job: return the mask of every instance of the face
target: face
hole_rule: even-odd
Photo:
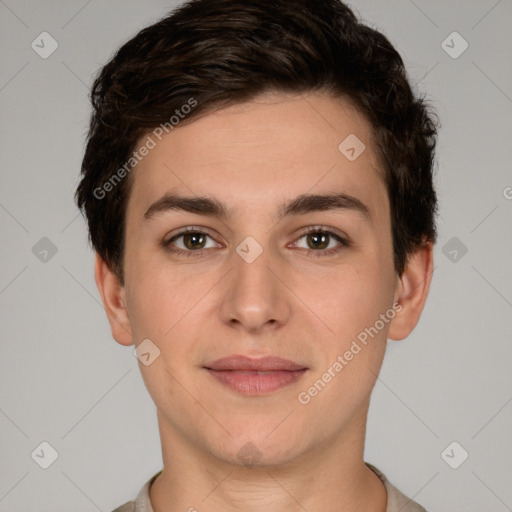
[[[369,397],[381,364],[393,315],[398,279],[394,272],[389,203],[368,123],[348,102],[317,93],[308,95],[266,94],[251,102],[224,109],[178,127],[164,137],[133,170],[133,185],[126,212],[125,283],[120,296],[126,309],[132,341],[137,345],[147,338],[161,353],[150,365],[139,364],[146,385],[159,411],[160,429],[221,460],[237,463],[246,455],[262,464],[287,463],[318,447],[330,445],[363,429]],[[245,358],[217,362],[234,355]]]

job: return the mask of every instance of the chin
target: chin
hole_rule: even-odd
[[[248,468],[261,469],[276,467],[281,467],[291,463],[299,456],[304,446],[304,439],[299,436],[292,435],[284,429],[281,435],[269,434],[275,426],[260,434],[256,433],[252,435],[246,431],[240,436],[227,437],[221,445],[212,450],[217,457],[230,464]]]

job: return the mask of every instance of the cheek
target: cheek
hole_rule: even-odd
[[[392,288],[388,273],[379,264],[374,257],[371,263],[367,260],[359,266],[352,266],[337,270],[324,278],[322,289],[316,288],[312,297],[312,303],[325,323],[336,334],[322,337],[322,350],[314,373],[303,390],[303,400],[310,400],[312,415],[318,423],[318,428],[327,428],[322,426],[325,410],[330,409],[332,425],[338,425],[346,420],[349,415],[346,411],[354,411],[369,397],[382,363],[386,347],[387,334],[392,316],[388,316],[386,321],[381,321],[381,315],[389,311],[392,304]]]
[[[133,278],[129,296],[130,311],[130,322],[136,335],[163,341],[172,336],[174,331],[186,329],[186,325],[194,325],[194,309],[198,301],[215,282],[212,276],[211,282],[206,275],[202,278],[196,275],[178,271],[174,272],[162,265],[145,265],[141,264],[138,268],[145,268]],[[204,298],[201,303],[205,302]]]
[[[326,271],[321,277],[317,276],[314,283],[304,283],[305,288],[308,289],[308,304],[334,333],[337,340],[349,341],[361,331],[375,323],[381,313],[385,313],[390,306],[393,295],[393,289],[387,272],[376,262],[369,263]]]

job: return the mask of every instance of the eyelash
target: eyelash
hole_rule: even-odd
[[[323,234],[333,238],[341,244],[337,248],[325,250],[317,249],[306,249],[306,255],[316,257],[329,256],[342,250],[342,248],[349,247],[350,243],[346,239],[335,233],[321,226],[314,227],[311,227],[302,232],[297,241],[310,234]],[[172,253],[189,257],[199,257],[209,250],[208,249],[196,250],[186,250],[172,248],[172,242],[184,235],[191,233],[205,235],[213,239],[207,232],[205,232],[198,228],[188,227],[175,235],[167,241],[163,241],[162,245],[164,249]]]

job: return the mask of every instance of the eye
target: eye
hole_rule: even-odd
[[[294,245],[306,250],[308,255],[313,256],[324,256],[334,254],[338,252],[344,248],[349,246],[349,242],[344,238],[337,234],[329,230],[318,227],[312,227],[305,232]],[[299,244],[300,240],[304,240],[304,246]]]
[[[203,254],[204,250],[219,246],[208,233],[205,232],[193,227],[188,227],[175,235],[168,240],[162,243],[165,249],[171,252],[181,254],[188,256],[198,256]]]
[[[345,247],[350,245],[346,239],[330,230],[318,226],[309,228],[291,246],[305,249],[308,256],[328,256],[339,252]],[[209,249],[217,247],[221,247],[209,234],[199,228],[190,226],[176,234],[168,240],[161,243],[164,249],[170,252],[178,255],[191,256],[201,256]]]

